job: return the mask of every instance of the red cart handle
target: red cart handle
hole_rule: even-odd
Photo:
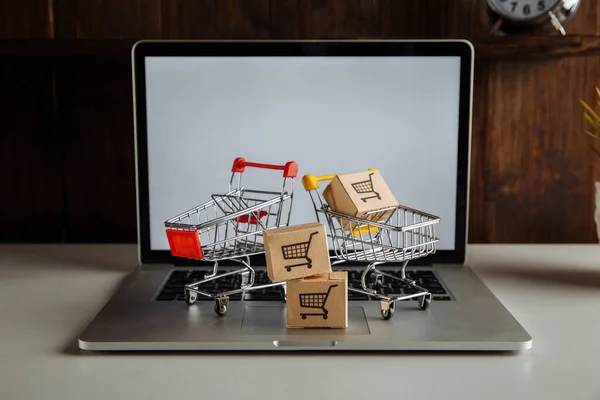
[[[279,170],[283,170],[283,176],[286,178],[296,178],[298,171],[298,166],[295,162],[291,161],[287,162],[285,165],[281,165],[265,164],[248,162],[243,158],[236,158],[233,163],[232,172],[243,173],[246,167],[253,167],[266,169]]]

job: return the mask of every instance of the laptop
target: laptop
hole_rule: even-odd
[[[321,41],[140,41],[132,49],[139,247],[139,265],[79,336],[80,349],[98,351],[518,351],[532,347],[532,337],[467,265],[466,255],[467,240],[474,48],[465,40],[325,40]],[[233,163],[239,157],[250,163],[282,165],[292,162],[298,166],[297,177],[288,179],[293,197],[289,225],[317,222],[315,208],[300,179],[307,174],[320,176],[378,169],[400,204],[437,216],[435,252],[408,262],[405,274],[431,293],[431,302],[426,310],[410,299],[396,302],[393,317],[383,318],[381,299],[356,291],[348,290],[348,328],[290,329],[286,327],[285,285],[269,285],[264,252],[243,258],[255,272],[254,286],[265,285],[264,289],[243,291],[229,296],[226,313],[219,313],[219,300],[198,293],[192,303],[184,286],[212,274],[214,263],[171,254],[165,222],[229,190]],[[244,188],[281,191],[283,172],[247,167],[243,173]],[[400,275],[402,263],[390,262],[376,267],[386,275],[366,282],[392,295],[406,293],[411,289],[387,278]],[[202,293],[216,294],[239,289],[249,274],[233,274],[202,284]],[[333,271],[348,271],[348,287],[358,288],[367,263],[360,261],[333,263]],[[226,259],[218,263],[217,274],[239,270],[239,263]]]

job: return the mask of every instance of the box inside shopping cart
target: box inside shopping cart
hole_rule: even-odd
[[[318,275],[287,281],[286,327],[291,328],[314,328],[318,327],[339,328],[348,328],[348,279],[346,271],[337,271],[331,273]]]
[[[332,211],[360,218],[364,218],[374,222],[378,222],[385,223],[394,212],[396,208],[399,204],[379,171],[374,169],[364,172],[340,174],[335,176],[324,190],[322,194]],[[343,230],[350,230],[356,228],[347,221],[342,221]]]
[[[325,226],[318,222],[304,224],[265,230],[263,234],[267,273],[272,282],[280,282],[315,275],[328,273],[332,271],[331,267]]]

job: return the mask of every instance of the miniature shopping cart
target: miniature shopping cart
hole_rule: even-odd
[[[312,232],[306,242],[295,243],[289,245],[285,245],[281,247],[282,253],[284,260],[301,259],[305,259],[306,262],[289,265],[285,266],[286,270],[290,272],[292,268],[303,266],[307,266],[308,269],[312,268],[312,259],[308,257],[310,246],[313,236],[319,232]]]
[[[319,190],[319,182],[332,180],[336,175],[318,176],[308,174],[303,177],[303,186],[309,193],[315,209],[317,220],[323,217],[327,223],[336,261],[331,263],[353,262],[368,263],[361,276],[361,288],[349,287],[352,291],[368,295],[379,299],[381,304],[381,314],[384,319],[390,319],[394,313],[396,301],[418,298],[420,308],[424,310],[430,307],[432,296],[428,290],[419,286],[406,276],[406,267],[409,261],[435,253],[438,240],[435,235],[435,227],[440,221],[439,217],[404,206],[396,206],[372,211],[360,218],[332,211]],[[390,295],[367,286],[366,279],[369,272],[373,272],[377,282],[384,277],[398,281],[408,289],[401,295]],[[399,277],[380,270],[375,267],[385,263],[403,263]]]
[[[323,320],[328,318],[328,311],[325,307],[328,298],[332,288],[337,287],[337,283],[329,286],[328,290],[324,293],[309,293],[299,294],[300,306],[306,308],[314,308],[321,309],[323,313],[300,313],[302,319],[306,319],[308,315],[309,316],[322,316]]]
[[[291,161],[282,166],[247,162],[242,158],[235,158],[228,190],[225,194],[213,194],[211,200],[165,221],[166,232],[172,256],[210,262],[214,263],[212,272],[205,275],[204,279],[184,285],[185,299],[188,304],[193,304],[200,295],[215,299],[215,312],[219,315],[224,315],[228,310],[229,296],[248,291],[283,285],[283,282],[254,286],[255,272],[250,263],[250,256],[264,253],[263,230],[288,226],[291,214],[293,195],[293,185],[298,169],[297,163]],[[242,185],[242,176],[246,167],[252,167],[276,170],[283,170],[283,184],[279,191],[270,191],[246,189]],[[238,274],[242,276],[240,288],[219,293],[209,293],[199,289],[206,282]],[[219,261],[229,260],[242,264],[243,268],[218,275]]]
[[[379,193],[375,191],[373,187],[372,176],[375,173],[369,173],[369,180],[361,181],[351,184],[356,193],[361,194],[365,194],[372,193],[374,195],[361,198],[362,201],[366,203],[367,200],[373,198],[381,199]]]

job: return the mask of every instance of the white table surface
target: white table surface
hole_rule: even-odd
[[[0,249],[0,399],[146,399],[233,399],[266,398],[291,399],[365,399],[428,399],[457,398],[480,399],[600,399],[600,245],[475,245],[468,248],[469,263],[488,286],[533,336],[533,349],[517,354],[333,354],[152,354],[92,354],[78,351],[76,337],[107,300],[122,278],[136,266],[136,248],[129,245],[2,245]]]

